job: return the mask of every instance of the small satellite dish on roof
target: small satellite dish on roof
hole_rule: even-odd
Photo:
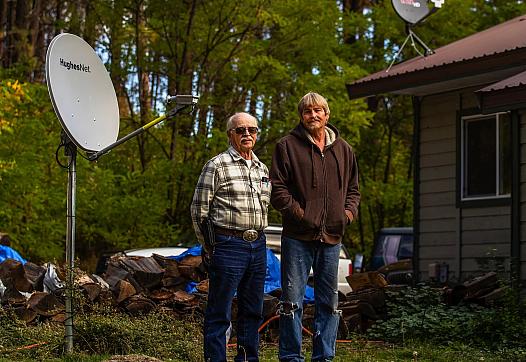
[[[386,71],[388,72],[406,44],[408,40],[411,40],[411,44],[416,51],[422,56],[426,56],[435,53],[413,32],[412,28],[442,7],[445,0],[391,0],[394,9],[397,14],[406,24],[406,30],[407,36],[404,42],[394,57],[390,65]],[[424,50],[424,54],[416,47],[415,43],[419,44]],[[433,2],[433,6],[429,5]]]
[[[404,21],[410,24],[416,24],[421,21],[428,16],[432,12],[429,6],[427,0],[392,0],[392,4],[395,11]]]
[[[109,75],[101,60],[90,45],[81,38],[72,34],[64,33],[55,37],[48,48],[46,60],[46,76],[48,88],[55,112],[64,130],[72,141],[80,148],[86,151],[99,151],[116,141],[119,133],[119,112],[116,94]]]

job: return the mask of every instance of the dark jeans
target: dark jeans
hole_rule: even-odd
[[[314,278],[315,310],[312,361],[329,361],[334,358],[337,332],[340,313],[337,309],[338,303],[338,267],[341,244],[332,245],[316,241],[302,241],[282,236],[281,253],[281,282],[283,291],[280,312],[280,326],[279,357],[280,361],[304,361],[304,357],[301,353],[302,339],[302,327],[303,299],[307,282],[311,267],[313,268]]]
[[[257,241],[247,242],[240,238],[216,234],[216,238],[209,271],[209,282],[208,301],[205,315],[204,330],[204,356],[206,361],[226,361],[226,332],[230,325],[232,300],[237,291],[238,314],[237,319],[237,355],[234,361],[258,361],[259,337],[258,329],[262,321],[263,298],[266,269],[266,241],[264,233]]]

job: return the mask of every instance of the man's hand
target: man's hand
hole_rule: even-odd
[[[212,250],[209,250],[208,246],[202,245],[201,258],[202,256],[202,262],[208,274],[208,271],[210,266],[211,260]]]
[[[352,223],[354,219],[354,215],[350,211],[346,210],[345,212],[348,220],[348,224],[351,224]]]

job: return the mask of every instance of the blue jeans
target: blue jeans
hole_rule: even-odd
[[[309,274],[312,266],[314,275],[315,312],[312,361],[331,361],[335,355],[335,346],[340,313],[337,309],[338,303],[338,267],[341,244],[332,245],[316,241],[302,241],[282,236],[281,253],[281,282],[283,291],[280,309],[280,326],[279,357],[280,361],[304,361],[304,357],[301,353],[302,333],[303,298]]]
[[[237,290],[238,311],[237,320],[237,355],[234,361],[258,361],[259,337],[258,329],[262,321],[264,285],[266,272],[266,239],[264,234],[254,242],[247,242],[240,238],[216,234],[216,240],[214,246],[209,269],[209,284],[208,299],[204,324],[204,353],[205,361],[226,361],[226,332],[230,325],[232,301]]]

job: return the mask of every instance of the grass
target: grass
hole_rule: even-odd
[[[112,307],[100,307],[90,313],[80,313],[75,320],[74,354],[67,355],[64,350],[64,328],[63,324],[46,322],[31,326],[27,326],[14,318],[12,314],[0,307],[0,362],[23,361],[96,362],[105,361],[115,355],[125,355],[129,357],[126,361],[143,362],[145,358],[140,359],[140,355],[153,357],[163,361],[203,361],[201,315],[179,316],[163,312],[158,312],[139,317],[133,317],[114,311]],[[477,361],[526,361],[526,346],[504,349],[485,350],[469,345],[470,341],[466,340],[439,344],[406,339],[405,343],[393,344],[363,340],[359,337],[355,340],[337,344],[337,353],[334,361],[356,362],[379,361],[393,362],[398,361],[468,362]],[[260,352],[262,361],[278,361],[277,354],[278,347],[276,343],[262,342]],[[311,344],[309,338],[304,339],[304,353],[306,360],[310,360]],[[234,347],[228,349],[229,360],[232,360],[236,352]]]
[[[405,346],[399,346],[376,342],[358,341],[347,343],[338,343],[337,352],[334,362],[379,362],[383,361],[390,362],[405,361],[462,362],[483,361],[487,362],[510,361],[526,361],[526,350],[492,351],[483,351],[461,344],[455,344],[448,346],[439,346],[416,342]],[[38,359],[46,361],[71,362],[101,362],[109,359],[111,355],[85,354],[75,354],[54,358]],[[262,343],[260,361],[278,361],[277,354],[277,344],[271,343]],[[306,360],[310,360],[311,344],[305,339],[304,349]],[[0,358],[0,362],[15,361],[34,361],[35,358],[10,359]],[[129,355],[129,361],[145,361],[136,354]],[[233,360],[235,349],[231,347],[228,352],[229,360]],[[182,362],[186,359],[172,359],[168,358],[163,361],[173,361]],[[194,347],[201,353],[202,345],[200,344]],[[170,343],[169,340],[163,343]]]

